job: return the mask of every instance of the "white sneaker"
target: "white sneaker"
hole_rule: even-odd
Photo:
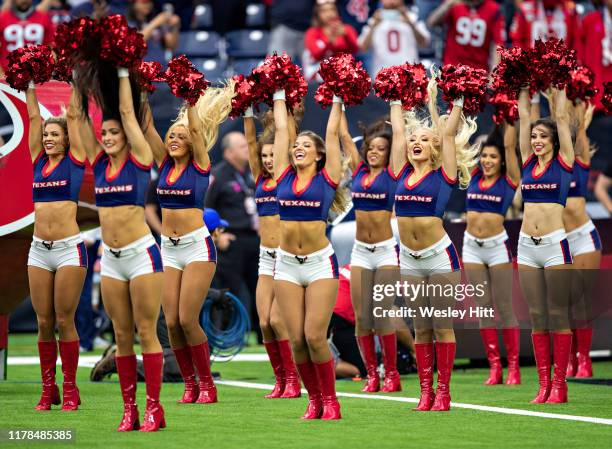
[[[108,341],[98,336],[98,337],[95,338],[93,342],[93,347],[96,349],[106,349],[111,343]]]

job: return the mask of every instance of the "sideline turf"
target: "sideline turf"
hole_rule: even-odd
[[[49,412],[37,412],[32,409],[40,395],[39,370],[37,366],[9,366],[8,382],[0,382],[0,428],[76,429],[77,444],[67,445],[53,443],[52,447],[121,448],[147,448],[204,447],[214,449],[237,448],[340,448],[344,449],[424,447],[445,448],[561,448],[566,447],[609,448],[612,440],[612,426],[500,414],[460,409],[445,413],[418,413],[410,411],[412,404],[341,397],[343,420],[337,422],[303,421],[298,419],[305,409],[307,399],[289,400],[265,400],[264,391],[218,385],[220,403],[212,405],[179,405],[175,402],[182,394],[182,384],[163,384],[162,399],[169,427],[156,434],[129,433],[121,434],[114,431],[121,418],[122,407],[116,374],[107,382],[93,383],[88,381],[89,369],[79,367],[78,378],[83,404],[77,413],[62,412],[57,408]],[[486,374],[486,369],[454,370],[452,382],[452,396],[458,402],[605,418],[612,418],[612,387],[570,383],[570,404],[537,406],[528,404],[537,389],[534,367],[523,368],[523,385],[519,387],[498,386],[486,387],[481,384]],[[223,379],[268,383],[274,382],[267,362],[233,362],[213,365],[213,369],[221,372]],[[29,346],[32,337],[11,336],[9,346],[11,355],[36,355],[35,346]],[[404,396],[416,397],[418,393],[417,375],[403,376]],[[594,369],[598,378],[612,378],[612,362],[595,363]],[[338,391],[359,392],[361,383],[338,381]],[[0,448],[43,447],[50,443],[0,444]],[[145,402],[144,384],[139,384],[138,399],[142,416]]]

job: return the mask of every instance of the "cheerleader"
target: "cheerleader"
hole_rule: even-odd
[[[519,355],[520,331],[512,306],[512,257],[504,224],[504,217],[513,200],[516,189],[520,180],[520,170],[516,150],[516,129],[508,124],[502,137],[502,128],[496,128],[483,144],[479,156],[479,166],[474,169],[467,192],[466,208],[467,212],[467,226],[464,234],[462,256],[466,274],[472,284],[486,286],[485,296],[474,296],[479,306],[489,308],[493,307],[493,300],[502,325],[503,340],[506,347],[508,362],[508,376],[505,383],[511,385],[520,384]],[[481,335],[490,367],[490,374],[484,385],[502,384],[503,380],[495,318],[481,318],[479,323]]]
[[[572,346],[567,372],[567,377],[587,378],[593,376],[591,360],[589,354],[593,332],[590,321],[589,303],[592,287],[595,282],[593,278],[600,266],[602,245],[598,232],[586,211],[586,200],[588,177],[591,155],[589,149],[589,142],[586,132],[592,116],[592,105],[588,109],[583,102],[574,108],[574,115],[577,120],[577,124],[575,148],[575,162],[566,205],[563,211],[563,221],[573,262],[574,274],[572,278],[572,295],[570,304],[574,305],[574,315],[576,327],[573,331]]]
[[[463,186],[467,186],[470,180],[470,169],[474,162],[477,150],[468,145],[469,138],[476,130],[476,123],[471,119],[465,119],[462,113],[463,98],[455,99],[450,115],[438,117],[436,106],[437,89],[433,78],[429,86],[429,109],[431,123],[417,120],[413,111],[408,114],[405,122],[399,100],[391,103],[391,120],[393,132],[391,156],[391,168],[397,180],[395,206],[401,243],[400,256],[400,266],[403,276],[407,273],[407,281],[416,284],[442,286],[441,290],[460,281],[460,266],[458,254],[452,242],[444,230],[442,217],[453,188],[458,182]],[[414,322],[416,336],[415,347],[421,391],[421,396],[416,411],[446,411],[450,409],[450,379],[454,361],[456,345],[451,317],[444,318],[420,316],[417,312]],[[454,307],[454,297],[442,296],[434,291],[432,295],[422,295],[416,298],[410,298],[411,307],[418,312],[420,307],[432,307],[446,309]],[[434,395],[433,380],[434,346],[438,377],[437,389]]]
[[[339,212],[345,208],[345,201],[338,184],[342,175],[342,166],[339,139],[339,129],[341,114],[341,99],[335,98],[327,127],[326,141],[310,131],[301,132],[290,150],[289,145],[290,137],[284,91],[275,92],[274,111],[275,127],[273,167],[276,179],[280,221],[280,242],[274,270],[274,296],[279,306],[283,320],[287,327],[297,368],[309,395],[309,405],[302,419],[341,419],[340,406],[336,397],[334,361],[326,337],[336,297],[338,285],[338,263],[332,247],[325,235],[326,222],[330,208]]]
[[[567,402],[567,390],[566,375],[572,339],[568,315],[570,285],[566,270],[572,261],[563,221],[563,212],[571,182],[574,154],[569,123],[566,108],[566,95],[564,90],[554,92],[556,108],[555,120],[547,118],[531,122],[529,92],[526,88],[521,90],[519,97],[520,136],[519,142],[523,163],[521,188],[524,205],[524,213],[518,248],[518,263],[521,288],[529,307],[532,330],[532,339],[540,387],[532,403],[558,403]],[[554,376],[551,384],[550,331],[553,335]]]
[[[204,199],[209,182],[211,163],[208,153],[217,140],[219,126],[227,117],[231,109],[231,99],[233,95],[233,84],[223,88],[208,88],[195,105],[183,109],[168,130],[163,142],[155,128],[150,109],[147,104],[145,123],[145,138],[150,143],[154,159],[159,168],[159,179],[157,193],[162,212],[161,252],[164,269],[162,304],[171,346],[180,369],[185,385],[184,394],[178,403],[217,403],[217,391],[210,371],[210,352],[207,337],[199,322],[200,311],[216,269],[216,248],[203,220]],[[196,384],[196,370],[199,382]]]
[[[164,411],[159,400],[162,379],[163,353],[156,331],[161,299],[162,265],[160,250],[145,221],[144,204],[153,158],[151,148],[141,129],[139,95],[133,95],[127,68],[118,68],[113,76],[113,68],[94,62],[93,68],[80,67],[76,77],[83,99],[91,89],[103,111],[101,142],[97,142],[90,122],[84,120],[80,128],[82,141],[95,176],[95,195],[102,232],[103,250],[101,261],[101,291],[105,309],[112,321],[117,345],[116,363],[124,405],[123,418],[117,430],[121,432],[139,429],[146,432],[165,427]],[[137,364],[134,349],[134,326],[137,330],[142,350],[147,398],[144,422],[141,428],[136,402]],[[120,98],[117,106],[117,90]]]
[[[274,142],[273,116],[264,120],[264,130],[258,142],[252,110],[250,107],[244,117],[244,129],[249,148],[249,163],[252,175],[256,180],[255,200],[259,219],[260,249],[258,280],[256,291],[256,305],[265,348],[274,372],[276,380],[273,391],[264,397],[269,398],[296,398],[301,396],[301,385],[291,351],[287,330],[280,316],[277,301],[274,301],[274,285],[273,281],[275,261],[279,244],[280,228],[279,210],[277,198],[277,190],[274,174],[273,160]],[[295,141],[296,125],[294,116],[290,115],[288,123],[290,144]],[[265,116],[272,115],[270,110]]]
[[[62,362],[63,382],[62,410],[77,410],[80,403],[79,391],[76,385],[76,373],[79,357],[79,337],[76,330],[74,318],[87,270],[87,253],[76,219],[78,198],[85,167],[85,153],[76,136],[78,132],[78,122],[75,111],[75,94],[73,90],[67,117],[52,117],[42,120],[34,85],[32,82],[25,93],[29,118],[29,147],[34,169],[33,194],[35,217],[33,239],[27,261],[30,293],[38,324],[38,345],[42,382],[42,394],[35,410],[50,410],[52,405],[60,405],[59,389],[55,381],[56,364],[58,347],[55,335],[56,324],[59,332],[59,350]]]
[[[375,124],[365,131],[362,159],[349,133],[347,120],[343,113],[340,132],[342,147],[349,156],[349,166],[353,174],[351,192],[356,218],[356,238],[351,257],[351,296],[356,319],[355,331],[359,348],[367,373],[367,380],[361,391],[366,392],[376,392],[380,390],[380,382],[374,336],[374,327],[381,343],[385,377],[381,392],[401,392],[401,381],[397,367],[397,339],[392,324],[383,321],[374,325],[370,309],[364,306],[372,294],[373,285],[382,284],[397,275],[399,262],[398,257],[399,249],[391,227],[391,220],[396,182],[389,170],[389,160],[391,145],[391,131],[384,121]]]

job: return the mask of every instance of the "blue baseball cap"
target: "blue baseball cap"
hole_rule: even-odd
[[[227,221],[222,219],[219,214],[216,210],[210,208],[206,208],[204,214],[204,220],[209,232],[213,232],[216,229],[220,227],[226,228],[230,225]]]

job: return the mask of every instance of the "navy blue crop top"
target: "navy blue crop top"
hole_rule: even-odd
[[[456,180],[451,180],[444,171],[442,167],[429,172],[410,187],[407,182],[414,168],[407,162],[399,174],[395,198],[395,209],[397,217],[405,217],[432,216],[442,218],[447,204],[453,189],[457,182]]]
[[[466,200],[466,210],[470,211],[494,213],[504,216],[512,202],[517,186],[506,176],[499,176],[495,182],[487,187],[484,186],[484,177],[481,169],[478,166],[472,173],[472,177],[467,191]]]
[[[102,152],[97,156],[92,165],[95,177],[95,191],[96,205],[100,207],[112,207],[126,205],[135,205],[144,207],[145,199],[146,194],[150,180],[150,171],[152,164],[147,166],[140,163],[130,154],[119,169],[113,176],[109,176],[110,164],[110,158],[106,153]]]
[[[271,178],[261,175],[260,174],[256,181],[255,199],[258,215],[261,217],[279,215],[279,208],[277,196],[277,184],[270,186]]]
[[[33,202],[40,202],[69,201],[77,202],[85,170],[85,163],[78,161],[68,150],[67,153],[53,169],[48,170],[49,162],[49,157],[42,149],[33,163]]]
[[[568,193],[568,197],[586,197],[587,193],[587,188],[589,175],[590,165],[582,162],[576,159],[573,168],[573,174],[572,179],[570,183],[570,188]]]
[[[383,210],[392,211],[397,182],[391,174],[388,167],[378,174],[370,184],[367,184],[367,178],[370,173],[368,165],[361,161],[353,173],[352,180],[351,194],[353,205],[355,210],[370,211],[376,211]]]
[[[169,178],[175,168],[175,161],[170,157],[166,156],[159,168],[159,180],[157,188],[157,193],[160,206],[167,209],[186,209],[191,208],[204,209],[204,198],[209,185],[210,163],[206,170],[198,166],[193,159],[172,183]]]
[[[562,159],[560,155],[550,161],[539,175],[534,174],[538,165],[538,158],[533,154],[523,163],[523,170],[521,188],[524,203],[557,203],[565,206],[572,177],[572,167],[568,166]]]

